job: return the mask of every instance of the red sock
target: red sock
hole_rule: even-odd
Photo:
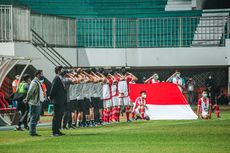
[[[144,113],[141,113],[142,119],[144,119]]]
[[[136,118],[135,117],[135,113],[132,113],[132,119]]]
[[[103,113],[102,119],[104,123],[105,121],[105,110],[103,110],[103,111],[102,115]]]
[[[220,117],[220,109],[218,105],[217,105],[215,109],[217,119],[218,118]]]
[[[103,122],[106,122],[106,110],[103,110],[103,118],[102,116]]]
[[[142,119],[144,119],[145,118],[144,113],[145,113],[144,110],[140,110],[141,112]]]
[[[109,122],[109,111],[107,110],[105,110],[105,122]]]
[[[107,122],[111,121],[110,120],[110,110],[107,110]]]
[[[113,108],[110,108],[110,112],[109,117],[111,122],[113,122]]]
[[[112,108],[112,120],[115,120],[116,116],[115,118],[115,108]]]
[[[128,122],[130,120],[129,115],[131,113],[127,112],[126,113],[126,117]]]

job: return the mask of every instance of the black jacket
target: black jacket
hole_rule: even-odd
[[[51,101],[55,104],[53,105],[61,106],[65,105],[67,97],[66,96],[66,91],[64,86],[59,76],[56,76],[53,81],[52,84],[50,93],[50,97]]]

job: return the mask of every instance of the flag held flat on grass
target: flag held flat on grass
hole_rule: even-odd
[[[130,84],[129,86],[130,94],[130,98],[133,103],[138,96],[139,96],[141,91],[146,91],[147,95],[147,96],[146,100],[148,109],[146,113],[148,114],[151,120],[186,120],[195,119],[199,118],[197,116],[191,108],[186,99],[177,86],[177,85],[170,83],[157,83],[153,84]]]

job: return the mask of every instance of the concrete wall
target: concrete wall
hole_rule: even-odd
[[[0,43],[0,55],[10,56],[14,56],[15,48],[14,47],[14,43]]]
[[[230,65],[230,52],[229,54],[230,46],[230,40],[226,40],[226,47],[203,47],[197,48],[199,47],[177,48],[142,48],[112,49],[90,48],[82,49],[78,49],[78,66],[126,66],[124,65],[131,66],[143,66],[154,67],[173,66],[217,66]]]
[[[15,56],[19,56],[37,58],[37,59],[32,61],[32,65],[34,65],[36,69],[41,69],[44,71],[44,75],[51,81],[54,77],[55,76],[54,71],[55,66],[45,58],[42,54],[37,51],[35,47],[31,44],[19,43],[15,43]],[[73,65],[76,65],[76,49],[70,48],[59,48],[57,49],[56,49],[59,53]]]
[[[117,66],[146,67],[165,67],[172,66],[176,67],[181,66],[225,66],[230,65],[230,40],[226,40],[226,47],[204,47],[200,48],[196,47],[180,48],[120,48],[113,49],[109,48],[86,48],[82,49],[68,48],[56,48],[57,51],[74,66],[88,67],[89,66]],[[46,76],[50,81],[54,76],[54,66],[40,53],[36,49],[33,45],[25,43],[0,43],[0,55],[21,56],[26,57],[39,58],[31,63],[38,69],[43,69]]]
[[[78,50],[77,48],[78,55],[78,59],[77,66],[87,67],[90,66],[124,66],[126,61],[126,55],[125,50],[127,49],[117,49],[95,48],[79,48]]]

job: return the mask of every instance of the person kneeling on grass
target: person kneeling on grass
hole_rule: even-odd
[[[206,90],[203,90],[202,95],[203,96],[199,99],[197,109],[197,114],[199,118],[204,119],[211,119],[211,115],[212,109],[211,110],[212,106],[212,103],[210,99],[208,98],[208,94]]]
[[[144,120],[149,120],[149,116],[146,114],[146,110],[149,108],[146,106],[146,91],[141,91],[140,93],[140,97],[138,97],[135,101],[134,106],[132,112],[133,116],[137,116],[136,117],[135,119],[139,119],[139,118],[143,120],[146,119]]]

